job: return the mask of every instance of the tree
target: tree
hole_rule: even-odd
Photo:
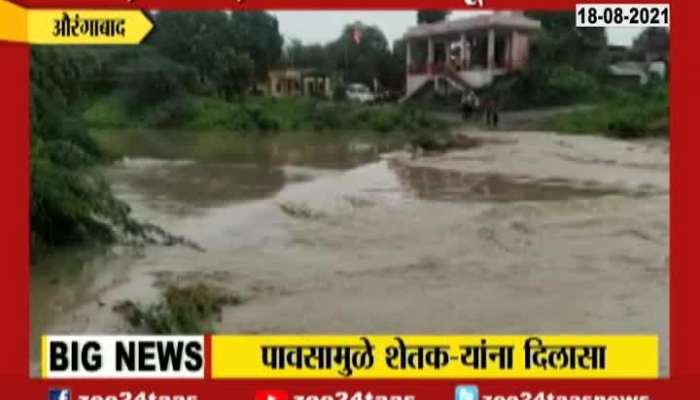
[[[314,68],[320,71],[328,73],[332,72],[334,68],[333,62],[330,56],[331,52],[327,46],[319,44],[304,45],[299,39],[292,39],[289,44],[284,49],[282,63],[287,66],[299,68]]]
[[[79,87],[95,73],[94,65],[84,65],[87,54],[80,49],[60,48],[34,48],[32,52],[32,100],[31,117],[32,121],[31,176],[31,248],[33,260],[48,247],[70,243],[109,240],[114,237],[114,227],[126,219],[129,211],[128,206],[114,197],[109,187],[92,167],[102,155],[75,109],[81,99]]]
[[[575,12],[530,11],[525,13],[529,17],[539,20],[543,27],[533,45],[527,69],[518,73],[514,78],[502,80],[500,88],[508,91],[510,100],[517,106],[558,105],[584,100],[599,89],[599,82],[603,82],[608,76],[609,55],[605,28],[577,28]]]
[[[247,11],[245,12],[235,12],[231,14],[230,20],[228,26],[229,42],[226,44],[232,45],[235,50],[241,53],[247,53],[255,64],[255,75],[259,78],[265,77],[269,69],[273,66],[279,63],[282,53],[282,49],[284,41],[279,31],[279,25],[277,19],[273,16],[266,12],[260,11]]]
[[[417,21],[419,24],[426,23],[433,23],[442,21],[446,20],[447,16],[451,13],[451,11],[445,10],[419,10],[417,13]]]
[[[162,52],[162,54],[178,62],[194,66],[197,70],[200,82],[205,82],[210,79],[209,73],[214,67],[216,52],[230,42],[231,36],[227,28],[228,18],[225,13],[218,11],[211,11],[207,12],[160,12],[156,14],[155,21],[156,29],[147,42],[152,44]]]
[[[232,100],[235,96],[243,93],[250,85],[253,76],[254,68],[254,64],[252,60],[246,53],[240,54],[230,47],[225,47],[218,52],[216,56],[216,67],[214,75],[219,91],[227,101]]]
[[[96,157],[100,155],[96,144],[85,131],[84,127],[65,121],[78,118],[69,111],[84,100],[83,86],[98,71],[96,59],[84,50],[77,48],[49,48],[33,48],[31,73],[32,81],[32,105],[31,109],[33,137],[48,140],[62,140],[69,141],[81,148],[90,156]]]
[[[298,65],[300,61],[304,56],[304,46],[301,40],[296,38],[292,38],[287,45],[283,46],[282,54],[281,59],[281,63],[287,66],[294,67]]]
[[[282,50],[283,39],[280,33],[277,19],[268,13],[261,11],[234,12],[230,16],[221,11],[210,11],[208,12],[160,12],[156,14],[156,29],[148,42],[156,47],[166,56],[178,62],[194,66],[197,70],[200,82],[206,83],[212,80],[211,71],[215,70],[217,53],[225,47],[230,47],[238,53],[247,53],[255,64],[255,72],[258,77],[263,77],[271,67],[279,62]]]
[[[389,71],[386,66],[391,56],[388,46],[388,42],[382,31],[377,26],[368,26],[356,21],[355,24],[347,25],[343,30],[339,38],[329,45],[330,52],[334,60],[336,68],[345,71],[345,76],[348,82],[361,82],[371,86],[376,77],[382,82],[387,78]],[[353,38],[356,29],[361,30],[361,39],[359,43],[355,42]]]
[[[386,67],[386,71],[383,83],[389,88],[393,90],[401,90],[405,87],[406,42],[402,39],[398,39],[394,41],[391,56]]]
[[[197,69],[193,65],[177,62],[166,56],[156,49],[149,46],[139,47],[135,54],[124,54],[124,58],[119,64],[114,66],[113,72],[115,79],[120,84],[115,89],[119,91],[119,98],[123,99],[127,110],[131,113],[146,113],[150,107],[160,103],[182,95],[190,91],[197,86],[198,74]]]
[[[575,12],[530,11],[525,13],[528,17],[540,20],[543,28],[533,50],[533,63],[543,63],[544,65],[567,64],[596,75],[607,74],[607,68],[609,60],[607,36],[604,28],[577,28]]]
[[[658,60],[666,61],[669,50],[669,41],[670,39],[668,29],[661,27],[649,27],[640,33],[638,37],[634,40],[632,48],[633,52],[645,58],[649,57]]]

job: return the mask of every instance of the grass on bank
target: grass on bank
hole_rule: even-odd
[[[383,105],[364,105],[342,101],[331,101],[312,98],[275,98],[259,96],[242,98],[228,103],[220,98],[185,95],[173,98],[145,107],[137,112],[130,112],[120,94],[113,94],[96,99],[84,113],[84,117],[89,127],[101,129],[174,129],[204,131],[229,131],[244,134],[255,134],[262,135],[284,132],[346,133],[369,132],[379,136],[397,133],[406,133],[447,130],[445,123],[429,116],[426,112],[410,105],[387,104]]]
[[[200,283],[181,286],[171,285],[166,287],[159,302],[148,307],[141,306],[130,301],[125,301],[115,306],[113,310],[119,313],[135,328],[140,329],[152,334],[199,334],[212,331],[212,323],[221,317],[222,306],[239,304],[243,301],[238,297],[226,294],[206,284]]]
[[[601,101],[593,110],[580,111],[561,115],[546,122],[544,128],[550,130],[563,133],[584,134],[601,134],[626,139],[657,136],[666,136],[668,132],[669,102],[668,95],[668,86],[664,83],[660,82],[655,84],[651,84],[634,91],[619,92],[607,100]]]

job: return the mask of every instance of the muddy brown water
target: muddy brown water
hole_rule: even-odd
[[[594,197],[617,194],[629,194],[624,191],[607,188],[581,186],[569,181],[558,179],[533,179],[527,176],[474,173],[466,173],[459,171],[444,170],[427,167],[408,167],[394,163],[389,163],[390,168],[395,172],[405,191],[413,193],[418,197],[423,199],[441,201],[483,201],[504,202],[527,201],[559,201],[587,197]]]
[[[157,301],[164,283],[202,282],[217,285],[244,299],[241,305],[225,308],[216,331],[267,333],[339,332],[460,333],[488,332],[657,333],[667,345],[667,188],[660,184],[666,171],[645,165],[664,165],[664,155],[643,146],[568,137],[566,147],[556,135],[522,135],[503,144],[412,161],[382,154],[401,146],[391,143],[311,137],[296,140],[282,137],[262,141],[218,134],[167,135],[117,132],[100,137],[103,146],[114,151],[119,160],[104,170],[116,194],[131,205],[135,216],[199,243],[206,251],[200,253],[184,247],[84,247],[59,250],[32,267],[32,311],[33,361],[38,360],[39,338],[42,333],[119,333],[133,330],[111,307],[124,299],[147,305]],[[620,163],[606,164],[610,182],[601,182],[598,164],[577,163],[582,153],[601,150],[625,155]],[[309,208],[319,218],[302,218],[282,212],[280,204]],[[551,163],[551,170],[564,175],[542,174],[534,161]],[[519,155],[528,161],[516,169],[509,166]],[[559,156],[552,149],[572,152],[569,158]],[[537,143],[537,155],[531,154],[530,142]],[[666,351],[662,349],[662,370],[667,364]]]

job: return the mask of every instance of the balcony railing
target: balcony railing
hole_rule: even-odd
[[[407,67],[407,74],[410,75],[441,74],[444,73],[446,68],[449,68],[456,71],[463,71],[468,69],[466,61],[455,61],[445,62],[441,61],[430,64],[426,63],[416,63],[412,64]]]

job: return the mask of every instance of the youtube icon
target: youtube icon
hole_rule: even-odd
[[[256,391],[255,400],[288,400],[288,395],[287,391],[281,390],[260,390]]]

